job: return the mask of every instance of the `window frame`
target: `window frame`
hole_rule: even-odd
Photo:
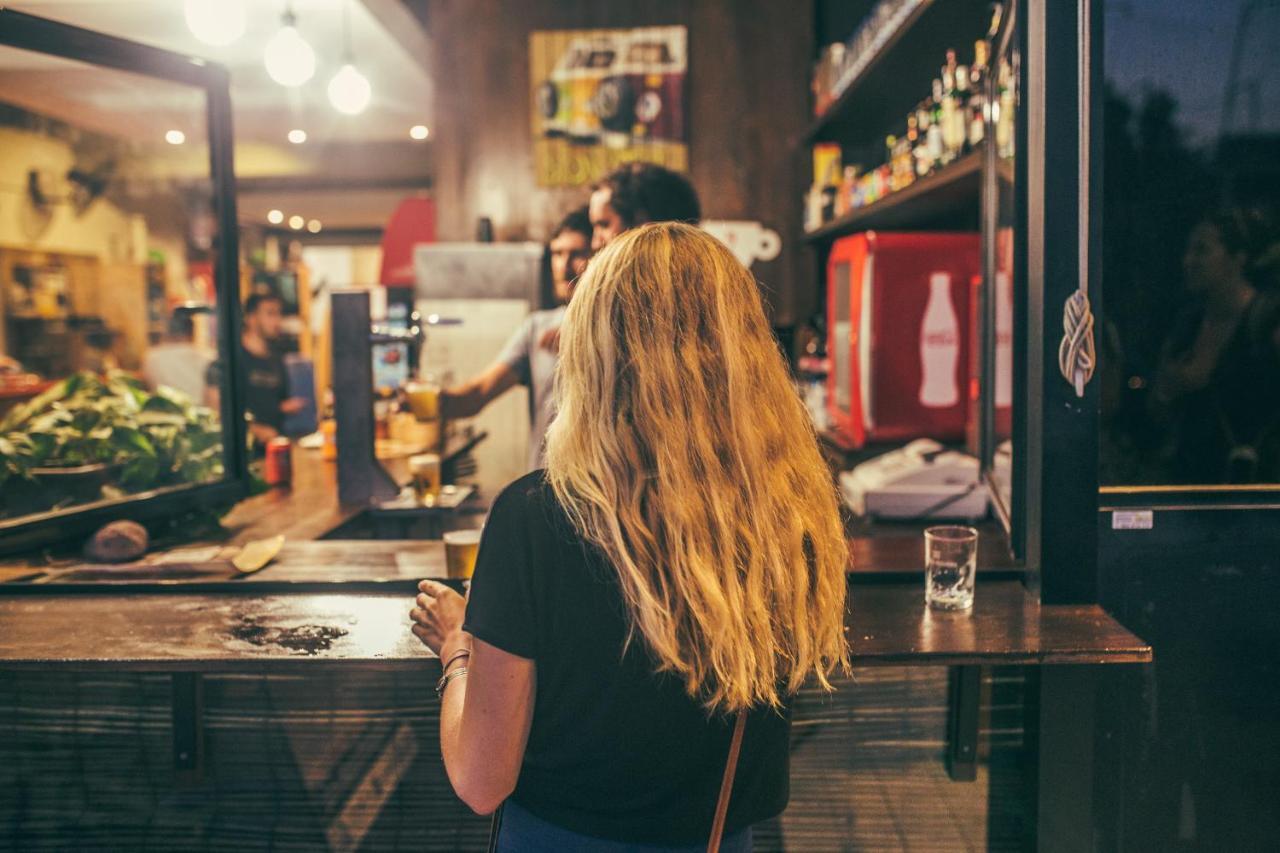
[[[214,251],[214,270],[218,315],[218,353],[223,365],[219,412],[223,429],[224,477],[218,482],[147,491],[110,503],[29,515],[0,523],[0,553],[13,553],[85,533],[107,522],[124,517],[147,520],[233,502],[248,494],[250,484],[243,407],[243,390],[240,386],[238,332],[241,321],[238,274],[238,225],[235,202],[232,113],[227,69],[215,63],[0,7],[0,45],[188,85],[205,93],[213,208],[219,232]]]

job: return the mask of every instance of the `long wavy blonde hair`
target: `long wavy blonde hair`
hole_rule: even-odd
[[[847,554],[834,485],[817,446],[816,437],[767,324],[756,282],[724,245],[694,226],[661,222],[623,234],[593,259],[576,290],[561,329],[557,390],[560,411],[547,436],[547,478],[577,531],[605,552],[618,574],[634,637],[638,630],[661,671],[675,673],[709,710],[727,712],[762,704],[776,707],[812,674],[828,689],[831,672],[849,668],[844,626]]]

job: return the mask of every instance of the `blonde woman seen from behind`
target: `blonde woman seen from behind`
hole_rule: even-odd
[[[592,261],[564,318],[558,378],[559,413],[548,434],[547,467],[513,483],[495,500],[482,542],[468,602],[442,585],[425,580],[412,615],[414,632],[443,659],[441,739],[446,769],[458,795],[479,813],[500,812],[498,850],[704,850],[708,843],[738,712],[747,719],[720,849],[750,850],[751,825],[782,812],[788,797],[790,699],[809,677],[828,688],[830,675],[849,666],[843,626],[847,554],[833,485],[764,315],[757,285],[726,247],[695,227],[664,222],[621,235]]]

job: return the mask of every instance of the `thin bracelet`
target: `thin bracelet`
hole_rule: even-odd
[[[466,676],[468,672],[468,668],[463,666],[445,674],[441,677],[437,683],[436,688],[437,697],[442,700],[445,689],[452,681],[458,678]]]
[[[460,659],[471,655],[471,650],[467,648],[462,648],[455,652],[444,664],[441,671],[447,672],[449,667],[455,662]]]

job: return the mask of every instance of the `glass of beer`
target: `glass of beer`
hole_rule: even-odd
[[[416,381],[405,384],[405,394],[410,410],[417,419],[422,422],[438,421],[440,417],[439,401],[440,385],[431,381]]]
[[[481,534],[478,528],[445,532],[443,536],[446,558],[447,576],[452,579],[470,579],[474,570]]]
[[[410,474],[412,479],[415,495],[418,502],[428,506],[434,506],[439,500],[441,492],[441,461],[439,455],[434,453],[428,453],[411,456],[408,461]]]

